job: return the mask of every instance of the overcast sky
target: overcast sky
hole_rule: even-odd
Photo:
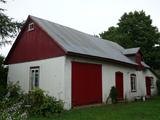
[[[108,29],[108,27],[112,26],[116,26],[117,23],[119,19],[124,13],[124,12],[128,12],[137,10],[138,11],[143,10],[145,11],[147,15],[151,15],[151,19],[153,20],[153,25],[157,26],[160,30],[160,0],[8,0],[7,4],[3,5],[0,5],[4,8],[7,9],[6,14],[14,19],[19,21],[26,20],[27,16],[30,15],[36,16],[42,18],[61,24],[93,35],[98,34]],[[0,48],[0,54],[6,56],[11,46],[12,45]]]

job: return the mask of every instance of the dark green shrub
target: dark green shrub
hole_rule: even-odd
[[[32,90],[27,94],[26,93],[25,104],[30,105],[29,112],[31,114],[37,115],[41,115],[46,116],[53,113],[61,113],[63,110],[63,102],[61,101],[56,100],[56,98],[50,96],[45,93],[45,91],[44,91],[39,88],[36,88]]]
[[[112,103],[117,103],[118,92],[116,88],[117,87],[112,86],[110,92],[110,94],[109,95],[112,101]]]
[[[0,119],[8,119],[8,117],[11,117],[13,119],[19,120],[17,119],[23,117],[26,117],[27,119],[28,115],[40,115],[47,116],[54,113],[61,113],[63,110],[63,102],[59,100],[56,100],[56,98],[50,96],[43,90],[39,88],[36,88],[32,90],[25,94],[22,92],[21,87],[20,87],[18,82],[16,83],[9,83],[7,89],[8,92],[2,100],[1,98],[0,105]]]
[[[0,100],[2,100],[5,96],[7,93],[7,89],[5,85],[0,85]]]
[[[8,90],[9,97],[14,98],[20,97],[23,93],[19,84],[19,82],[14,83],[10,82],[9,81],[7,88],[7,92]]]
[[[8,119],[13,120],[26,120],[28,116],[27,111],[24,106],[24,101],[23,92],[22,92],[18,82],[14,84],[13,83],[9,83],[7,87],[7,93],[0,102],[0,120],[10,120]]]
[[[58,101],[53,97],[46,95],[44,99],[44,103],[42,104],[41,109],[43,115],[46,115],[46,113],[61,113],[63,110],[63,102],[62,101]]]
[[[157,80],[156,82],[158,95],[160,96],[160,80]]]

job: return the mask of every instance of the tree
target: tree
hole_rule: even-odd
[[[159,62],[160,56],[159,54],[160,50],[160,34],[157,27],[156,27],[152,25],[152,21],[149,15],[146,15],[144,11],[133,11],[135,12],[124,13],[120,19],[117,25],[118,25],[117,27],[113,27],[113,26],[108,29],[108,31],[104,31],[103,33],[100,33],[100,37],[104,39],[110,40],[118,43],[124,47],[125,48],[137,47],[141,47],[142,52],[144,56],[143,56],[147,64],[154,68],[160,68],[160,60]]]
[[[5,81],[7,78],[7,70],[8,72],[7,67],[4,66],[4,60],[5,58],[4,57],[0,55],[0,84],[3,80],[4,84],[7,83]]]
[[[12,38],[16,36],[17,34],[17,33],[21,27],[23,23],[15,21],[13,21],[13,18],[11,18],[4,13],[5,11],[5,9],[1,8],[0,9],[0,48],[3,44],[4,45],[9,43],[12,42],[6,39],[10,37]],[[7,2],[4,0],[0,0],[1,5],[2,4],[4,4]]]
[[[2,97],[2,95],[3,97],[6,92],[7,80],[7,76],[8,68],[4,66],[3,61],[4,63],[4,57],[0,55],[0,100]]]

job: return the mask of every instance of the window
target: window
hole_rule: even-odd
[[[35,67],[31,67],[30,70],[30,89],[32,89],[36,87],[39,87],[39,72],[40,74],[39,70],[39,66]]]
[[[153,77],[150,77],[151,83],[151,88],[154,88],[155,86]]]
[[[28,27],[28,31],[30,31],[34,30],[34,23],[29,23]]]
[[[136,92],[136,75],[135,74],[131,74],[130,78],[131,80],[131,92]]]

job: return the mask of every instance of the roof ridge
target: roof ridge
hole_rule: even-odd
[[[74,28],[63,25],[62,25],[59,23],[54,22],[49,20],[38,17],[30,15],[29,16],[31,17],[43,20],[49,22],[53,24],[55,24],[62,27],[68,28],[81,33],[92,36],[93,37],[95,36],[90,34],[89,34],[76,29],[74,29]]]
[[[45,19],[33,16],[30,16],[31,18],[32,19],[44,29],[48,34],[51,37],[58,42],[60,46],[66,50],[66,52],[72,52],[74,53],[87,55],[110,59],[119,61],[130,64],[135,65],[136,63],[130,60],[125,56],[124,56],[123,52],[125,49],[121,46],[115,42],[107,40],[102,39],[89,34],[84,32],[82,32],[73,28],[68,27]]]
[[[105,41],[103,42],[109,42],[117,45],[124,49],[124,48],[117,43],[116,42],[105,39],[99,38],[100,37],[95,37],[95,36],[81,31],[79,30],[77,30],[73,28],[59,24],[60,23],[52,22],[52,21],[41,18],[35,16],[29,15],[31,17],[35,18],[46,21],[50,23],[55,24],[62,27],[68,28],[83,34],[88,35],[91,37],[97,38],[103,40]]]

